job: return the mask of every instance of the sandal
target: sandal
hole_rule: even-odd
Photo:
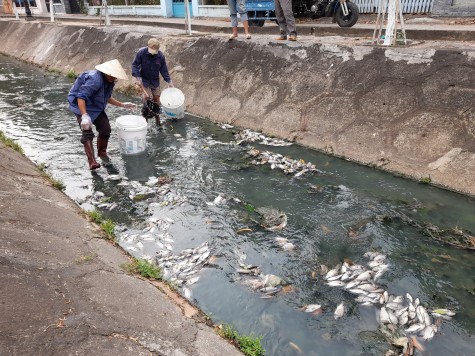
[[[246,39],[251,39],[251,35],[249,33],[247,34],[246,35]]]
[[[231,36],[230,34],[229,41],[231,41],[238,37],[237,35],[232,34]]]

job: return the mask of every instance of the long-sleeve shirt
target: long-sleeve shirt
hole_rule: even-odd
[[[146,87],[158,88],[160,84],[159,78],[161,73],[163,79],[169,84],[171,80],[168,70],[164,54],[160,51],[155,55],[150,54],[147,47],[143,47],[138,51],[132,64],[132,76],[141,78],[142,84]]]
[[[101,112],[105,110],[108,101],[112,94],[114,83],[108,82],[102,73],[96,70],[89,71],[86,71],[79,75],[72,87],[68,95],[69,110],[78,115],[81,115],[77,101],[78,98],[85,100],[87,112],[93,121],[98,117]]]

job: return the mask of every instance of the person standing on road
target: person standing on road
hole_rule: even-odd
[[[160,120],[159,116],[160,110],[160,74],[170,87],[174,87],[168,69],[165,57],[162,51],[159,50],[160,44],[157,38],[151,38],[148,42],[148,46],[139,49],[132,63],[132,76],[136,78],[138,86],[142,94],[143,104],[142,115],[147,119],[155,116],[156,124],[160,126]]]
[[[95,158],[93,143],[94,134],[92,130],[92,123],[96,128],[98,135],[97,143],[98,155],[104,160],[108,160],[107,151],[108,142],[111,132],[111,126],[105,110],[108,103],[113,105],[130,109],[136,108],[135,104],[128,102],[123,103],[112,98],[112,93],[115,83],[118,79],[128,79],[126,73],[118,60],[116,59],[97,65],[94,70],[84,72],[78,76],[68,94],[69,110],[75,114],[78,122],[82,130],[81,142],[84,146],[85,151],[88,161],[90,170],[94,170],[100,167],[100,165]]]
[[[246,0],[227,0],[230,13],[231,22],[232,30],[232,34],[229,38],[229,40],[233,40],[238,37],[238,25],[237,14],[239,11],[241,21],[242,21],[245,33],[246,39],[251,39],[251,36],[249,32],[248,17],[246,7]]]
[[[282,40],[297,41],[297,35],[294,15],[293,14],[292,4],[292,0],[274,0],[275,6],[275,12],[277,20],[280,30],[280,35],[276,40]]]

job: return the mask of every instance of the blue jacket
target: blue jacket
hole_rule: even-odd
[[[107,81],[102,73],[96,70],[92,70],[90,71],[86,71],[79,75],[72,87],[68,95],[69,110],[78,115],[81,115],[77,102],[78,98],[84,99],[86,103],[86,109],[93,122],[99,115],[99,114],[105,110],[108,101],[112,94],[115,83],[111,83]]]
[[[142,78],[142,82],[145,87],[149,87],[158,88],[160,85],[159,79],[159,75],[161,75],[168,84],[171,80],[168,70],[164,54],[160,51],[155,55],[150,54],[147,47],[143,47],[138,51],[132,64],[132,76]]]

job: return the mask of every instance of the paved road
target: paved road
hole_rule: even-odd
[[[129,260],[122,250],[102,238],[99,230],[89,222],[80,209],[64,194],[51,186],[48,181],[28,159],[0,143],[0,292],[0,355],[194,355],[240,355],[239,351],[215,333],[214,329],[199,321],[200,313],[177,297],[172,298],[149,282],[124,273],[120,266]]]
[[[405,26],[408,39],[414,40],[439,41],[475,41],[475,20],[471,18],[433,18],[426,16],[416,16],[406,15]],[[372,37],[375,27],[376,15],[375,14],[361,15],[357,24],[350,28],[341,28],[336,24],[331,24],[331,18],[324,18],[313,20],[298,20],[297,29],[300,36],[318,36]],[[157,27],[181,29],[185,30],[185,24],[184,19],[178,18],[146,17],[124,16],[111,16],[111,25],[150,26]],[[192,31],[212,33],[230,33],[230,22],[226,19],[193,18],[191,21]],[[55,22],[80,23],[94,25],[104,24],[104,17],[72,14],[62,14],[55,17]],[[267,21],[263,27],[251,27],[252,35],[271,34],[278,34],[278,26],[273,22]],[[34,16],[36,21],[50,22],[49,15]],[[14,16],[7,16],[8,19]]]

